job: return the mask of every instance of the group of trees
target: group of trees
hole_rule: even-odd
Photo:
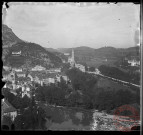
[[[105,75],[111,77],[125,81],[137,84],[140,84],[140,75],[138,74],[133,73],[135,72],[126,72],[126,73],[115,67],[111,67],[103,65],[102,64],[99,68],[100,72]]]
[[[72,84],[74,90],[75,90],[90,91],[88,90],[93,89],[96,84],[97,80],[93,75],[87,73],[83,73],[83,72],[76,68],[73,69],[69,70],[66,72],[66,73],[70,80],[71,80],[71,84]]]
[[[62,89],[56,86],[42,86],[44,87],[40,87],[36,89],[36,98],[35,96],[36,100],[36,101],[40,101],[49,103],[50,104],[54,104],[58,105],[62,103],[63,102],[65,97],[64,98],[65,93],[66,92]]]
[[[12,94],[10,91],[11,90],[7,88],[3,88],[3,94],[6,100],[7,99],[9,102],[10,103],[17,109],[24,108],[28,107],[28,106],[30,102],[30,98],[26,97],[28,96],[26,94],[22,99],[20,95],[21,95],[21,92],[19,91],[23,91],[21,89],[17,89],[17,95]]]
[[[99,110],[99,111],[101,110],[105,110],[109,113],[114,109],[122,105],[129,104],[133,104],[135,103],[140,104],[139,101],[139,93],[135,93],[137,94],[131,92],[131,91],[124,89],[126,90],[119,89],[121,90],[115,91],[117,90],[107,90],[109,91],[102,89],[97,89],[96,92],[95,99],[94,97],[93,103],[93,107]]]
[[[98,87],[96,82],[98,81],[96,77],[89,74],[85,73],[84,73],[80,71],[77,69],[72,69],[68,71],[67,74],[71,80],[72,85],[75,90],[81,90],[83,93],[83,103],[85,107],[90,109],[94,108],[100,110],[105,110],[108,112],[110,112],[115,108],[125,104],[133,104],[135,103],[140,104],[140,94],[139,90],[134,91],[130,91],[126,89],[114,90],[113,89],[107,90],[103,88],[98,88]],[[122,73],[121,75],[123,75]],[[108,70],[107,71],[108,73]],[[113,71],[114,73],[114,70]]]
[[[131,91],[124,89],[123,91],[122,89],[118,90],[110,89],[106,90],[103,88],[99,88],[97,85],[98,78],[90,74],[84,73],[79,70],[75,68],[68,70],[67,71],[66,73],[70,80],[71,80],[71,84],[66,84],[66,83],[63,78],[61,78],[61,82],[58,83],[58,85],[45,86],[37,86],[37,88],[32,90],[32,95],[36,94],[30,98],[26,97],[22,98],[20,97],[21,91],[21,89],[17,90],[17,94],[16,96],[11,93],[7,88],[3,90],[3,94],[8,101],[16,108],[21,110],[22,114],[17,116],[14,122],[16,129],[45,129],[45,124],[46,120],[45,119],[46,115],[44,110],[38,105],[34,101],[38,101],[42,103],[46,103],[70,107],[83,107],[87,109],[96,109],[100,111],[105,109],[108,113],[112,113],[112,110],[122,105],[129,104],[140,104],[140,92],[138,91]],[[24,108],[28,108],[25,111]],[[69,87],[69,85],[71,86],[73,87]]]
[[[24,130],[39,129],[43,129],[47,128],[45,126],[46,118],[45,120],[46,115],[44,110],[40,107],[39,107],[36,105],[34,97],[30,98],[29,98],[25,95],[22,99],[21,96],[21,89],[17,89],[17,95],[12,94],[8,88],[4,88],[3,90],[3,94],[6,100],[7,99],[16,109],[20,110],[20,115],[17,115],[17,116],[14,121],[15,130],[22,130],[20,129]],[[32,90],[33,92],[34,95],[34,90]]]
[[[96,77],[86,73],[84,73],[79,70],[75,68],[76,69],[71,69],[66,72],[71,81],[72,89],[69,89],[68,85],[64,83],[64,81],[57,86],[49,86],[39,87],[36,91],[37,96],[37,100],[46,102],[50,104],[54,104],[58,105],[74,107],[83,107],[87,109],[92,109],[105,110],[108,112],[110,112],[115,108],[125,104],[132,104],[136,103],[139,104],[140,100],[139,101],[140,94],[138,91],[134,91],[134,93],[131,92],[133,91],[125,90],[127,89],[123,90],[122,89],[118,90],[110,89],[106,90],[103,88],[98,88],[97,83],[97,79]],[[81,91],[82,95],[78,93]],[[65,98],[66,96],[69,98]],[[71,96],[67,96],[68,95],[69,95]]]
[[[17,116],[14,121],[15,129],[18,130],[38,130],[42,129],[40,130],[46,129],[45,125],[46,119],[45,120],[46,115],[44,110],[41,107],[37,108],[34,106],[29,107],[27,110],[26,109],[23,113],[23,114]]]

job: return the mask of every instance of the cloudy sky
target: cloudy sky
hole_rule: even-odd
[[[107,3],[101,4],[87,3],[85,6],[83,2],[80,7],[74,3],[62,4],[57,4],[59,3],[54,4],[50,3],[43,4],[21,4],[11,3],[9,8],[7,10],[7,14],[4,23],[9,26],[18,37],[24,40],[37,43],[44,47],[53,48],[64,48],[82,46],[86,46],[94,48],[99,48],[105,46],[111,46],[119,48],[129,47],[134,46],[138,44],[139,35],[139,31],[138,29],[140,25],[139,23],[140,21],[139,15],[140,9],[139,5],[135,5],[131,3],[105,4]]]

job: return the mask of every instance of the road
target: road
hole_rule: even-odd
[[[112,80],[118,82],[119,82],[125,85],[132,85],[139,88],[142,86],[135,84],[121,80],[117,79],[107,76],[104,75],[100,73],[87,71],[87,73],[98,75]]]

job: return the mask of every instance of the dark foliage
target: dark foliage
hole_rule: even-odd
[[[99,68],[99,69],[101,72],[103,74],[107,76],[122,80],[124,81],[131,82],[136,84],[140,84],[140,75],[129,72],[128,74],[128,72],[126,73],[122,71],[115,67],[111,67],[103,65],[102,64]]]

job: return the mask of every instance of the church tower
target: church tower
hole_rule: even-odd
[[[12,76],[12,82],[13,90],[17,89],[16,88],[16,74],[14,70],[13,70],[11,74]]]
[[[72,59],[74,63],[74,49],[72,49]]]
[[[71,67],[74,67],[75,65],[74,53],[74,49],[72,49],[72,53],[71,60]]]

